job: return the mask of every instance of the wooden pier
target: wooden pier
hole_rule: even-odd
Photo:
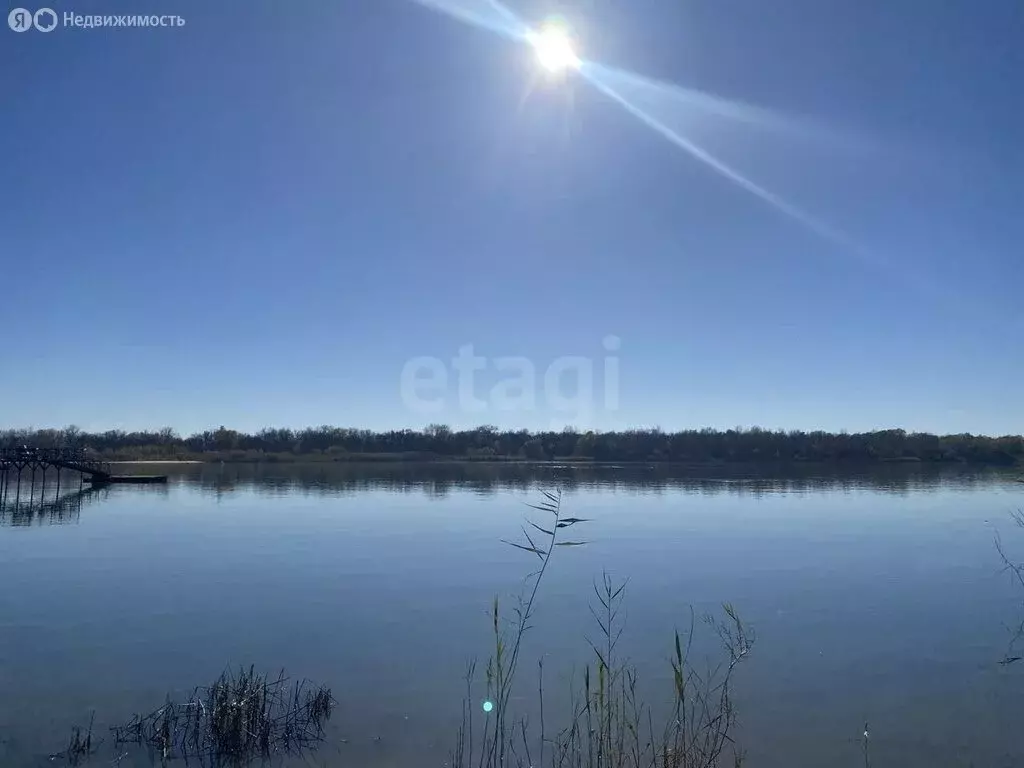
[[[34,494],[37,472],[41,474],[44,487],[48,470],[56,470],[58,496],[60,488],[60,470],[79,472],[79,486],[89,483],[93,488],[113,484],[150,484],[167,482],[167,475],[115,475],[109,462],[102,461],[89,451],[75,448],[36,448],[23,446],[14,448],[0,448],[0,505],[11,495],[11,486],[13,481],[15,501],[20,500],[23,474],[29,473],[29,493]]]

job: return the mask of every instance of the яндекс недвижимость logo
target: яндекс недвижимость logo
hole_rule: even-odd
[[[186,19],[178,15],[154,15],[136,14],[124,15],[102,14],[77,14],[71,11],[64,11],[60,17],[52,8],[41,8],[33,12],[24,8],[13,8],[8,15],[8,26],[15,32],[25,32],[34,28],[42,32],[51,32],[59,26],[80,29],[102,28],[163,27],[183,27]]]
[[[13,31],[20,32],[28,31],[34,27],[39,31],[48,32],[56,28],[58,21],[57,13],[49,8],[41,8],[34,12],[21,8],[15,8],[8,13],[8,25]]]

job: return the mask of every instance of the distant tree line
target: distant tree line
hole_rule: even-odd
[[[91,434],[77,428],[0,431],[0,446],[84,447],[110,459],[159,459],[284,460],[288,458],[325,460],[402,459],[588,460],[617,462],[656,461],[688,463],[773,462],[866,462],[889,461],[962,462],[1013,465],[1024,460],[1024,436],[991,437],[968,434],[938,435],[893,429],[862,433],[775,431],[760,428],[720,430],[707,429],[666,432],[656,428],[608,432],[584,432],[568,427],[561,431],[502,430],[490,425],[458,431],[435,423],[422,430],[377,431],[327,426],[297,430],[268,428],[251,435],[222,427],[183,437],[168,427],[155,432],[113,430]]]

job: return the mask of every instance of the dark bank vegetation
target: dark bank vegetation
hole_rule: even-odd
[[[117,430],[89,434],[76,428],[0,430],[0,447],[27,445],[42,447],[87,447],[108,460],[179,460],[184,459],[242,461],[496,460],[713,463],[768,462],[875,462],[910,461],[936,463],[952,462],[1012,465],[1024,460],[1024,436],[992,437],[968,434],[937,435],[894,429],[863,433],[773,431],[759,428],[720,430],[707,429],[666,432],[656,428],[608,432],[582,432],[569,427],[561,431],[504,430],[491,426],[456,431],[444,425],[431,425],[423,430],[376,431],[326,426],[297,430],[268,428],[251,435],[222,427],[185,437],[168,428],[153,432],[128,432]]]
[[[675,631],[665,667],[665,697],[654,704],[640,696],[637,669],[619,653],[619,640],[623,632],[622,607],[626,585],[614,583],[607,573],[595,588],[595,600],[591,606],[597,629],[596,640],[590,642],[592,662],[583,669],[582,684],[571,688],[568,707],[545,716],[545,688],[542,656],[534,679],[523,675],[524,641],[535,617],[540,590],[556,550],[586,545],[576,535],[569,541],[561,536],[588,520],[562,515],[561,493],[545,493],[543,502],[531,506],[541,515],[524,528],[521,542],[505,542],[537,558],[536,567],[509,619],[500,614],[497,598],[492,609],[493,648],[485,670],[486,697],[482,701],[474,693],[475,665],[469,667],[462,721],[449,759],[452,768],[523,768],[537,766],[588,768],[717,768],[723,764],[740,765],[744,755],[732,737],[738,718],[733,703],[734,673],[753,645],[754,635],[729,604],[723,605],[723,618],[705,617],[722,644],[717,660],[699,662],[693,644],[696,627],[692,614],[686,632]],[[524,701],[524,685],[535,692],[534,717],[515,703]]]

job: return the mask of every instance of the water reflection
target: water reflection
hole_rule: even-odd
[[[110,494],[107,490],[95,490],[87,486],[86,488],[65,493],[58,496],[47,496],[40,492],[39,497],[16,501],[9,499],[4,502],[0,501],[0,526],[11,526],[20,527],[77,524],[84,504],[104,499]]]
[[[342,462],[313,464],[270,464],[204,465],[183,470],[180,476],[219,496],[244,490],[277,497],[301,492],[322,495],[350,495],[377,490],[401,493],[421,493],[431,498],[443,498],[457,489],[487,496],[509,491],[535,492],[556,485],[566,491],[593,489],[656,494],[682,491],[710,496],[724,494],[757,498],[770,494],[810,494],[825,491],[849,492],[871,490],[899,496],[953,488],[970,490],[1002,482],[1011,483],[1015,475],[999,468],[886,465],[862,469],[837,469],[833,467],[746,467],[692,468],[664,465],[581,465],[466,463],[387,463],[359,464]]]
[[[976,765],[1008,765],[1002,754],[1024,754],[1024,735],[1014,724],[1024,706],[1023,661],[998,666],[1006,648],[1002,625],[1017,618],[1021,588],[1000,577],[991,538],[1001,512],[1019,503],[1013,473],[976,467],[879,466],[839,471],[827,467],[689,468],[658,466],[567,466],[512,464],[341,464],[188,465],[158,470],[172,475],[169,486],[116,486],[62,502],[76,511],[4,509],[0,518],[0,620],[0,679],[19,695],[0,705],[0,765],[52,764],[29,759],[61,748],[68,724],[87,724],[94,708],[101,732],[235,665],[294,670],[340,692],[337,740],[311,762],[324,765],[442,765],[457,727],[467,659],[485,658],[490,641],[486,613],[495,595],[517,594],[529,565],[500,540],[515,534],[524,513],[521,503],[558,484],[575,495],[569,508],[591,518],[594,545],[565,551],[529,641],[530,665],[542,654],[555,692],[589,652],[591,585],[604,571],[630,578],[628,653],[654,684],[664,671],[666,633],[685,622],[690,604],[701,612],[729,599],[758,631],[759,643],[738,691],[744,743],[758,767],[864,764],[856,738],[871,721],[872,761],[904,768],[953,768],[944,755],[972,755]],[[1007,553],[1014,563],[1024,559],[1024,533],[1004,524]],[[133,754],[120,765],[160,764]],[[39,524],[77,521],[82,525],[42,529]],[[113,763],[105,745],[98,764]]]
[[[536,493],[556,486],[568,493],[598,489],[627,494],[659,495],[682,492],[709,497],[723,494],[754,499],[777,494],[810,495],[815,493],[872,491],[900,497],[952,489],[974,490],[1018,482],[1018,474],[1001,468],[897,465],[838,470],[833,467],[710,467],[692,468],[669,465],[595,465],[502,463],[323,463],[299,464],[225,464],[191,465],[171,470],[172,484],[148,487],[145,492],[166,495],[175,485],[193,487],[218,499],[237,493],[254,493],[263,497],[308,496],[353,496],[369,491],[422,495],[430,499],[442,500],[456,490],[486,497],[508,492]],[[15,492],[13,482],[0,497],[0,526],[62,525],[78,522],[83,505],[109,498],[112,489],[83,487],[76,472],[43,484],[27,482]]]

